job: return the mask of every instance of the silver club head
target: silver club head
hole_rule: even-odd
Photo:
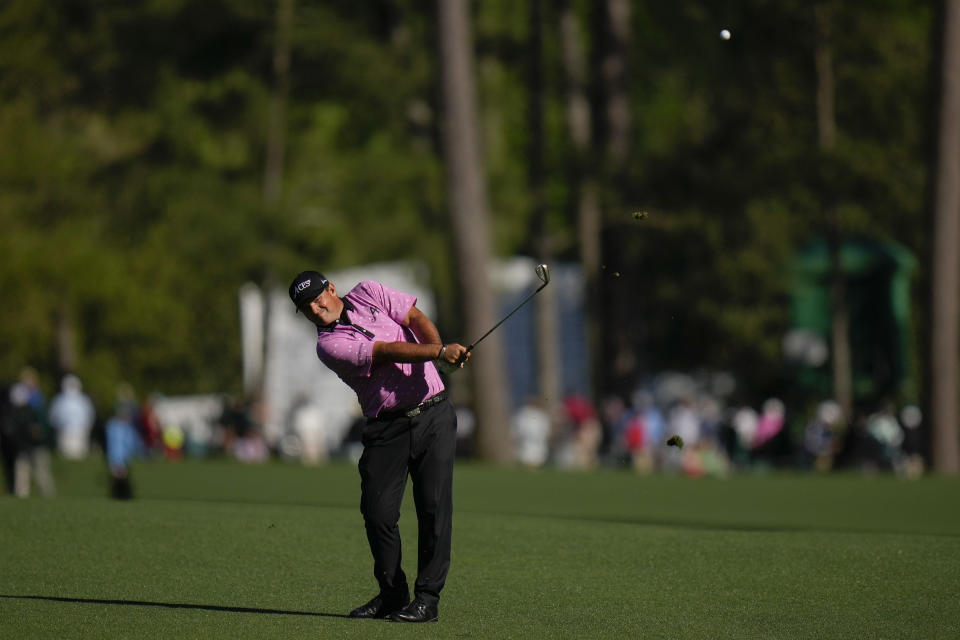
[[[538,264],[535,268],[536,273],[538,277],[544,284],[544,285],[548,284],[550,279],[548,266],[545,264]]]

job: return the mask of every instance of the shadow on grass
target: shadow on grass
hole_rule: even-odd
[[[959,538],[960,532],[954,531],[942,531],[927,527],[909,525],[883,528],[877,527],[858,526],[854,524],[826,524],[818,525],[790,522],[777,524],[769,523],[732,522],[720,520],[702,521],[675,518],[625,517],[602,515],[580,515],[557,513],[530,513],[487,510],[471,510],[472,513],[483,513],[494,515],[550,520],[562,520],[576,522],[589,522],[696,530],[755,533],[825,533],[891,535],[920,535],[936,537]]]
[[[129,600],[63,597],[32,595],[6,595],[0,594],[0,598],[7,599],[38,600],[42,601],[91,604],[157,607],[175,609],[188,609],[219,612],[301,616],[307,616],[351,619],[348,615],[331,613],[296,611],[248,607],[238,607],[181,603],[171,603]]]

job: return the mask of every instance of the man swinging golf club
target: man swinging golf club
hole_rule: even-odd
[[[438,620],[438,603],[450,563],[452,519],[452,484],[456,437],[456,415],[435,365],[462,366],[469,354],[464,345],[443,343],[433,322],[416,307],[416,298],[374,281],[364,281],[339,298],[335,286],[317,271],[304,271],[295,277],[288,292],[297,309],[318,328],[316,348],[319,359],[355,391],[367,422],[362,431],[363,453],[358,464],[361,478],[361,508],[380,592],[367,603],[349,612],[355,618],[386,618],[400,622],[429,622]],[[401,542],[398,523],[408,473],[412,480],[418,523],[418,570],[412,602],[401,562]]]

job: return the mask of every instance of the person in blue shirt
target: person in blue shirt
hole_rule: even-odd
[[[106,450],[107,461],[111,480],[111,496],[117,499],[132,499],[132,490],[130,480],[130,464],[143,448],[135,424],[135,411],[130,405],[121,404],[106,424],[105,428]]]

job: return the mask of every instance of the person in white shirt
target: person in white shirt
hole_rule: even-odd
[[[82,390],[82,383],[76,375],[68,374],[61,380],[62,391],[54,398],[50,408],[49,419],[57,433],[58,449],[63,457],[72,460],[81,460],[87,457],[90,444],[90,435],[96,415],[93,403]]]

